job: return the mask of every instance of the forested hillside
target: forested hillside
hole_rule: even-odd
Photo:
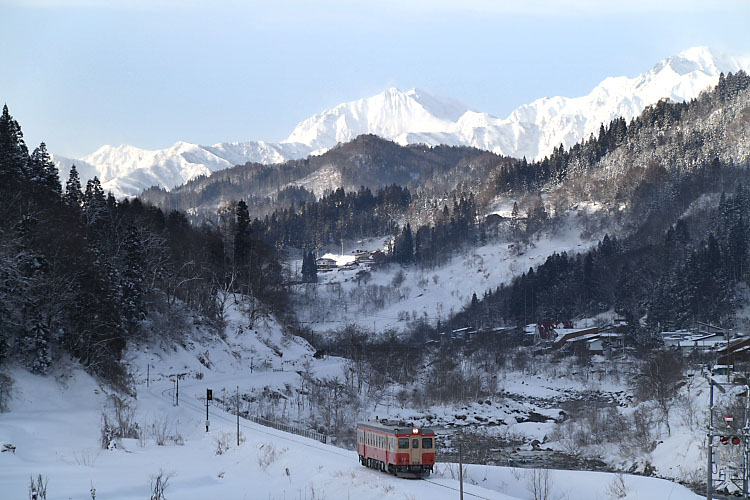
[[[42,373],[60,356],[68,355],[81,362],[91,372],[126,390],[129,384],[128,371],[121,358],[127,342],[169,337],[176,341],[192,324],[201,325],[209,332],[222,332],[222,291],[238,291],[253,297],[251,317],[263,310],[278,312],[282,317],[287,311],[285,295],[281,289],[281,267],[274,249],[252,233],[245,203],[235,205],[221,230],[205,225],[191,225],[184,214],[144,205],[139,199],[118,201],[104,193],[96,177],[82,187],[74,167],[62,189],[57,172],[43,144],[29,154],[19,125],[5,106],[0,121],[0,363],[9,358],[19,359],[32,371]]]
[[[208,177],[200,177],[168,192],[160,188],[153,188],[143,192],[142,199],[168,209],[178,209],[209,218],[214,217],[217,208],[225,201],[245,199],[253,216],[261,217],[272,212],[276,208],[287,208],[293,203],[309,202],[340,187],[349,192],[364,187],[374,191],[393,184],[438,195],[455,190],[464,190],[476,185],[500,164],[516,161],[474,148],[442,146],[429,147],[420,145],[405,146],[371,135],[363,135],[350,142],[334,148],[322,155],[275,165],[248,164],[217,172]]]
[[[488,324],[500,321],[524,323],[545,319],[588,317],[612,309],[628,320],[632,332],[645,334],[667,328],[687,327],[698,321],[734,326],[737,309],[747,304],[748,254],[750,203],[746,186],[750,179],[750,78],[743,72],[721,78],[718,87],[688,103],[661,102],[629,124],[616,120],[590,140],[567,151],[560,150],[533,169],[506,169],[497,174],[496,185],[500,191],[519,190],[531,185],[546,191],[548,200],[563,205],[584,201],[598,203],[611,221],[619,221],[622,236],[605,238],[596,249],[579,255],[555,254],[537,269],[531,269],[507,286],[485,292],[485,297],[456,318],[456,324],[466,322]]]

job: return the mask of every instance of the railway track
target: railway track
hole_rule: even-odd
[[[429,479],[424,478],[423,481],[437,486],[451,490],[456,492],[460,492],[460,488],[455,488],[447,485],[441,484]],[[483,500],[493,500],[490,498],[486,497],[464,491],[463,494],[465,496],[482,499]]]
[[[293,439],[283,436],[284,432],[279,430],[272,431],[266,430],[267,428],[259,424],[252,423],[241,417],[240,428],[250,430],[268,435],[275,438],[323,451],[351,459],[351,455],[341,452],[337,452],[333,449],[327,446],[317,446],[311,443],[305,443],[301,441]],[[236,416],[227,416],[224,411],[217,408],[211,418],[234,424],[236,423]],[[192,401],[185,399],[179,403],[201,413],[205,412],[205,407],[193,403]],[[168,388],[161,392],[162,396],[168,398],[167,393],[173,392],[173,389]]]
[[[274,438],[290,442],[342,457],[350,460],[357,455],[351,452],[339,451],[334,447],[330,445],[311,443],[306,443],[301,440],[291,438],[284,436],[284,432],[276,429],[271,430],[261,425],[250,422],[243,418],[240,418],[240,428],[268,435]],[[236,424],[236,416],[232,415],[228,415],[222,410],[217,408],[211,418],[232,424]],[[194,403],[187,398],[180,401],[180,404],[200,413],[202,415],[205,411],[205,407]],[[461,489],[443,484],[427,478],[422,479],[422,481],[438,487],[454,491],[458,493]],[[474,498],[482,500],[494,500],[491,498],[468,492],[464,490],[464,497]],[[160,392],[163,398],[173,398],[174,388],[168,388]]]

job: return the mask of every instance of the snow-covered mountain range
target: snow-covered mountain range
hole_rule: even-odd
[[[71,164],[75,163],[84,179],[98,175],[106,189],[118,196],[133,195],[155,184],[170,189],[200,175],[209,175],[213,172],[246,162],[275,163],[324,152],[339,143],[350,141],[360,134],[371,133],[404,144],[422,143],[472,146],[505,155],[533,159],[543,157],[561,144],[568,147],[596,132],[601,124],[620,116],[628,120],[640,114],[645,107],[665,98],[679,101],[693,99],[703,90],[716,84],[720,74],[750,69],[750,57],[729,55],[706,47],[695,47],[659,62],[650,71],[632,78],[623,76],[606,78],[586,96],[542,98],[518,108],[504,119],[470,109],[455,100],[434,96],[417,88],[404,92],[393,87],[375,96],[341,104],[306,119],[297,126],[286,140],[280,143],[257,142],[221,143],[210,147],[180,141],[168,149],[151,151],[129,146],[106,146],[78,160],[54,156],[65,178]]]

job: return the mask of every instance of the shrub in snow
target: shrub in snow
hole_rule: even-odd
[[[608,485],[608,490],[609,498],[614,500],[626,498],[628,493],[627,485],[625,481],[625,478],[624,474],[620,473],[615,475]]]
[[[43,477],[40,473],[36,480],[32,477],[30,478],[29,493],[29,500],[46,500],[47,486],[47,479],[43,478]]]
[[[168,485],[168,481],[174,474],[173,472],[167,473],[160,469],[159,474],[151,477],[151,495],[150,500],[167,500],[164,493]]]
[[[552,490],[552,482],[549,469],[532,469],[527,472],[528,488],[533,497],[533,500],[552,500],[551,492]]]
[[[262,443],[258,445],[258,462],[261,469],[265,470],[277,459],[280,454],[272,443]]]
[[[157,419],[151,424],[149,429],[151,436],[158,446],[163,446],[172,438],[172,426],[167,417],[163,419]]]
[[[111,395],[102,414],[102,421],[100,443],[103,449],[114,449],[117,447],[116,440],[126,438],[138,439],[142,433],[139,425],[135,419],[135,409],[124,400],[115,395]]]
[[[215,455],[222,455],[231,448],[232,439],[233,437],[229,433],[221,432],[215,439],[216,446]]]

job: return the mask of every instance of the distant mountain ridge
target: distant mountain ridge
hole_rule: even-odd
[[[470,109],[455,100],[437,97],[417,88],[404,92],[393,87],[375,96],[341,104],[313,116],[298,124],[286,140],[280,143],[256,142],[222,143],[210,146],[181,142],[163,150],[149,151],[130,146],[105,146],[80,160],[54,157],[64,174],[73,162],[78,166],[84,179],[98,174],[106,189],[119,196],[136,194],[153,185],[170,189],[191,179],[246,162],[270,164],[322,153],[340,143],[349,141],[362,134],[375,134],[403,145],[420,143],[470,146],[503,155],[533,159],[541,158],[561,144],[567,148],[598,131],[600,125],[620,116],[628,120],[638,115],[648,106],[664,98],[680,101],[694,98],[703,90],[716,84],[720,74],[750,69],[750,57],[729,55],[706,47],[695,47],[661,61],[649,71],[633,78],[621,76],[606,78],[586,96],[574,98],[562,97],[542,98],[518,108],[504,119]]]

